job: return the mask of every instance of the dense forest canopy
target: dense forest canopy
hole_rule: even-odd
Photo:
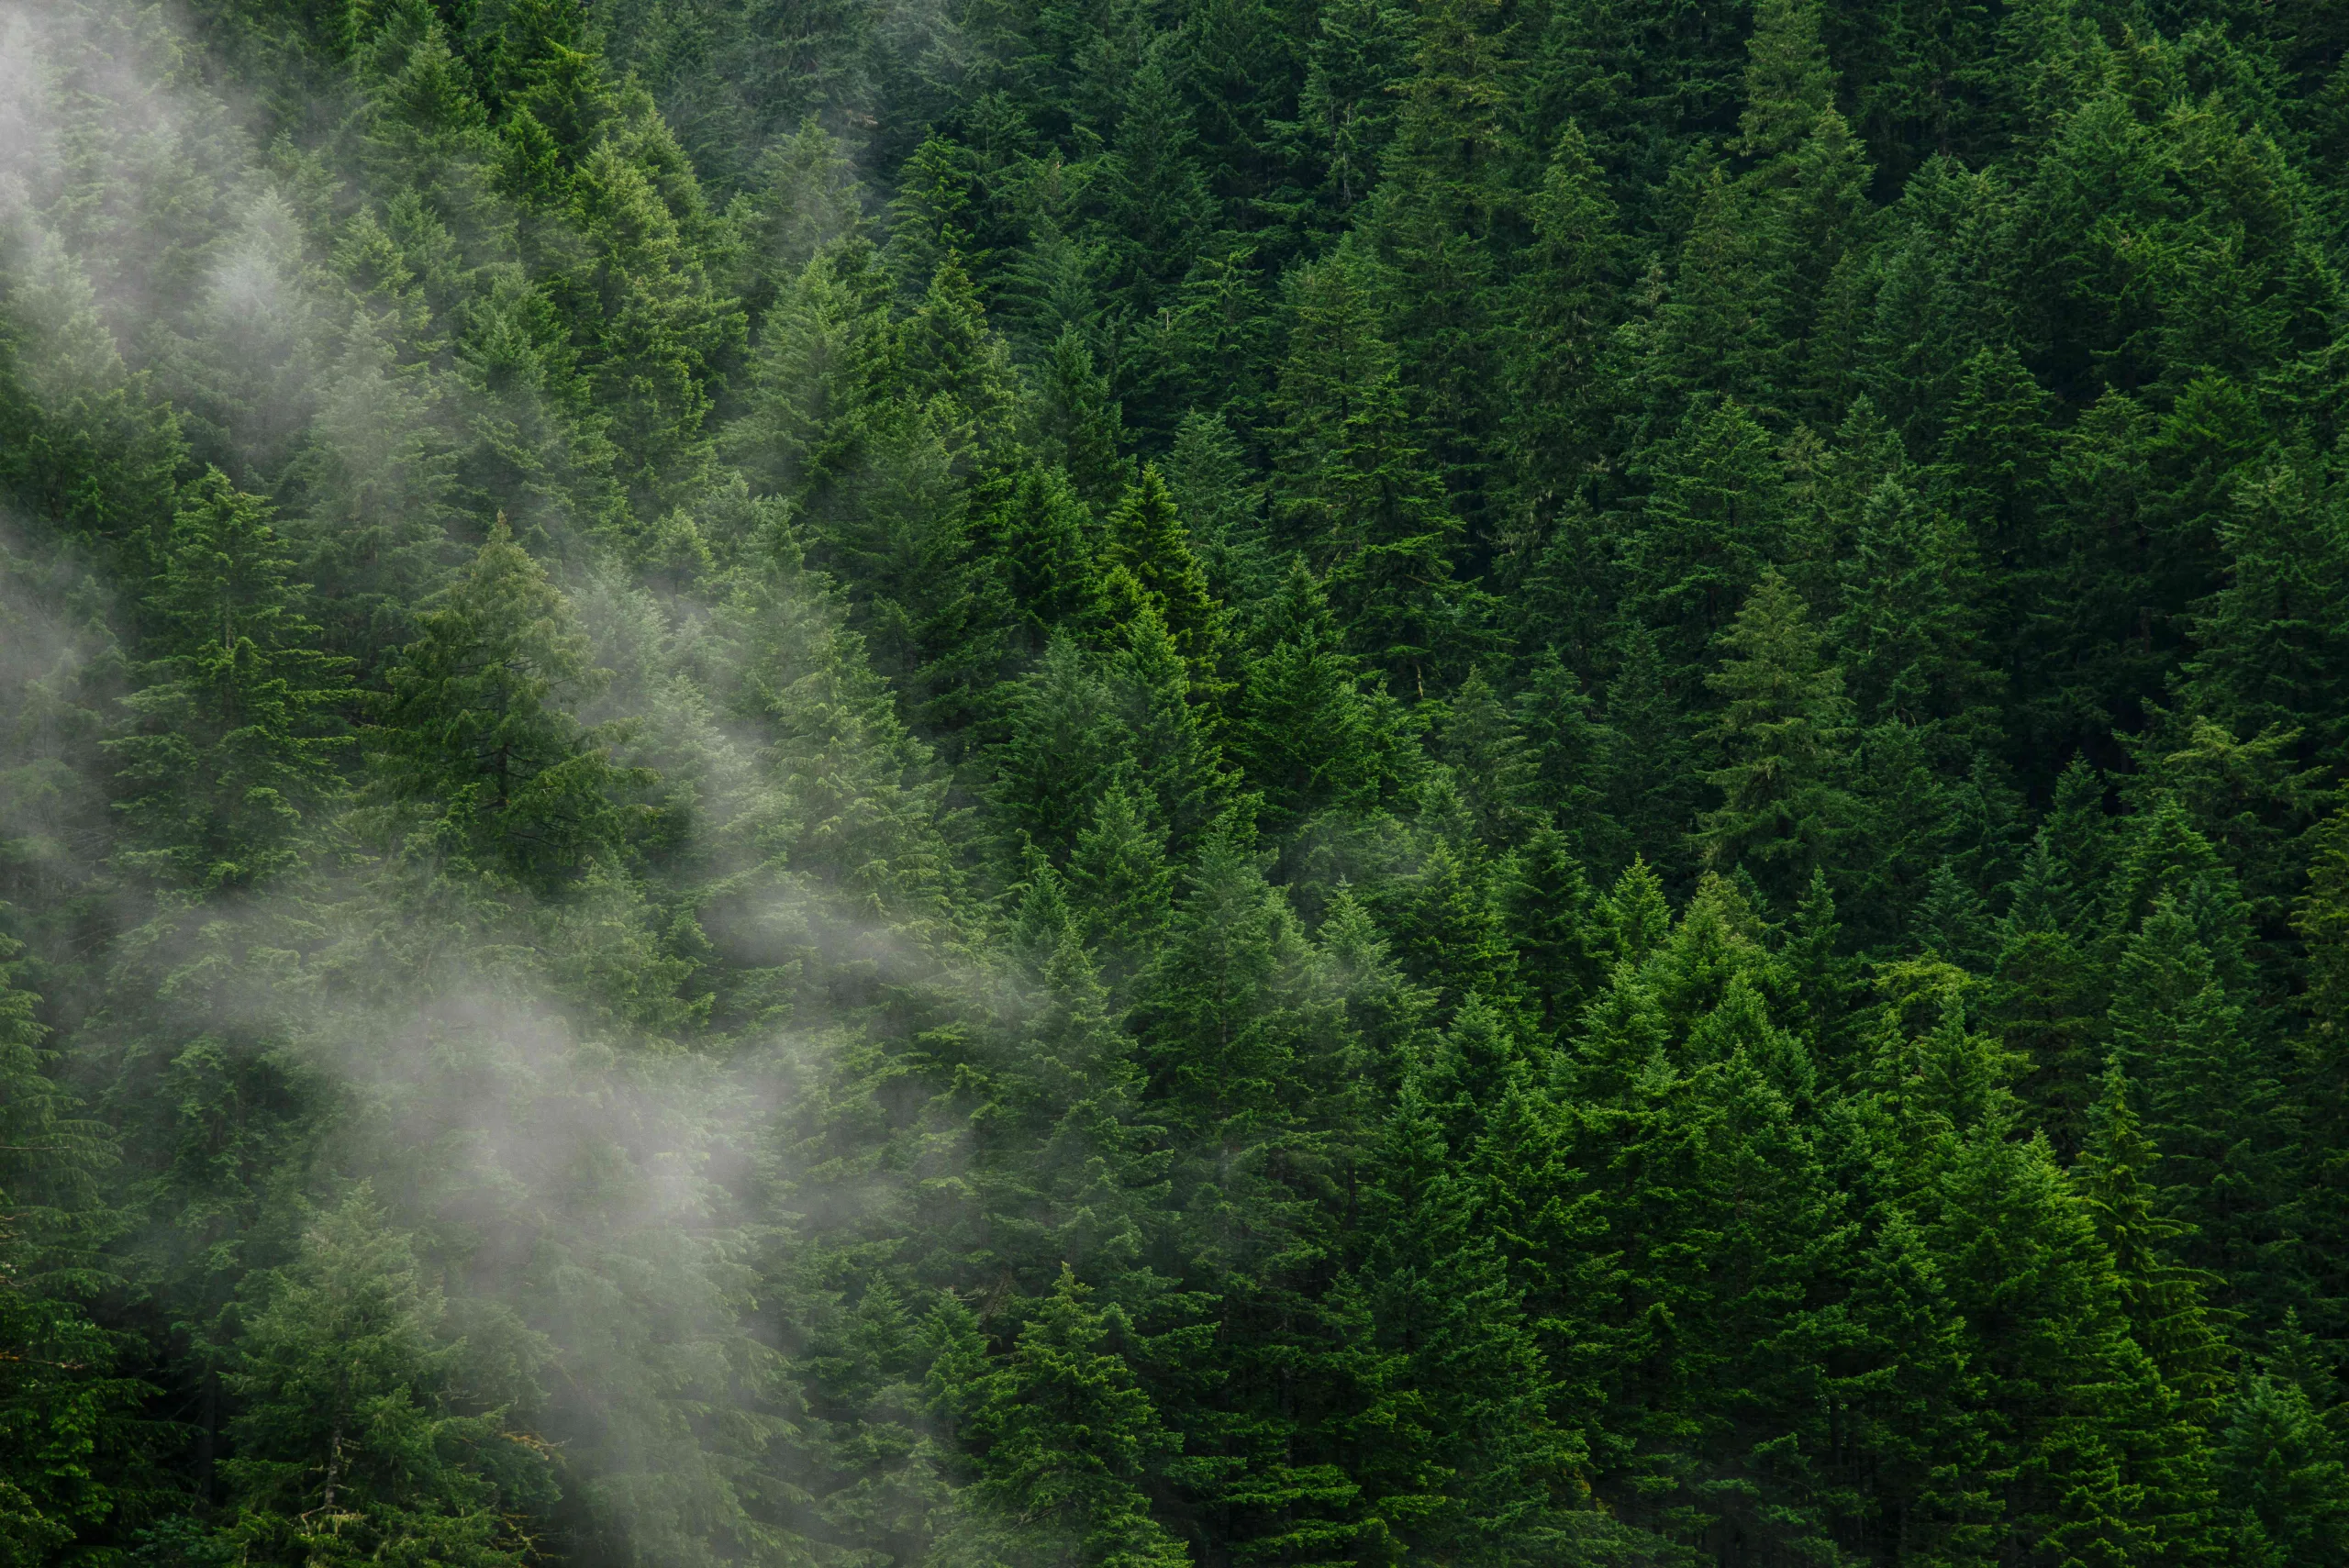
[[[0,1568],[1335,1568],[1347,1564],[2341,1568],[2349,1551],[2349,8],[2316,0],[8,0],[0,6]]]

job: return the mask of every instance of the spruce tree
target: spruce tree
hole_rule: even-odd
[[[113,742],[132,793],[124,805],[135,836],[128,861],[177,890],[198,896],[261,885],[297,865],[316,849],[339,787],[336,705],[345,699],[349,663],[317,648],[317,628],[301,613],[306,586],[290,582],[292,562],[260,498],[238,491],[216,468],[196,484],[173,523],[150,603],[158,656],[141,667],[147,683],[127,698],[142,732]]]
[[[1623,562],[1634,608],[1658,639],[1671,679],[1691,687],[1711,641],[1730,626],[1767,564],[1780,558],[1788,504],[1773,444],[1747,407],[1723,398],[1694,404],[1677,432],[1652,458],[1653,486],[1635,530],[1625,540]]]
[[[1125,568],[1154,600],[1168,634],[1191,671],[1194,686],[1205,698],[1214,695],[1221,650],[1221,616],[1157,465],[1145,464],[1139,482],[1129,490],[1107,520],[1108,561]]]
[[[1181,1543],[1152,1517],[1144,1485],[1177,1446],[1116,1345],[1128,1330],[1122,1311],[1091,1307],[1091,1292],[1064,1265],[1059,1280],[1019,1334],[1015,1349],[973,1389],[957,1390],[969,1431],[986,1445],[972,1486],[972,1547],[1024,1562],[1132,1568],[1188,1562]]]
[[[1854,805],[1838,780],[1848,722],[1841,670],[1823,664],[1820,640],[1799,600],[1781,574],[1765,573],[1722,640],[1726,657],[1707,683],[1726,700],[1716,730],[1724,765],[1709,776],[1723,803],[1702,817],[1698,838],[1709,863],[1723,868],[1745,863],[1766,879],[1765,887],[1790,901],[1831,847],[1853,825]]]
[[[316,1221],[288,1269],[261,1280],[227,1380],[245,1402],[234,1426],[240,1451],[226,1467],[231,1502],[218,1532],[221,1548],[237,1553],[296,1553],[322,1562],[360,1562],[392,1555],[483,1565],[522,1562],[530,1544],[514,1530],[514,1513],[551,1502],[551,1478],[541,1449],[510,1425],[503,1405],[462,1412],[463,1345],[447,1336],[441,1294],[424,1282],[406,1233],[389,1227],[363,1185]]]
[[[466,571],[419,614],[421,637],[400,651],[365,736],[375,798],[393,811],[394,841],[462,867],[507,875],[536,888],[555,885],[624,851],[639,813],[624,796],[640,776],[611,759],[616,727],[583,724],[573,710],[610,677],[594,664],[570,601],[500,523]]]

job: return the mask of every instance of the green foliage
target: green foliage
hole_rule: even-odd
[[[889,7],[852,0],[64,0],[11,14],[0,231],[0,1563],[941,1568],[2288,1564],[2342,1562],[2349,1232],[2349,871],[2343,312],[2349,33],[2309,0],[1667,6],[1364,0]]]
[[[611,761],[608,749],[617,732],[581,723],[570,706],[592,695],[607,674],[589,662],[589,648],[568,600],[500,524],[462,576],[419,613],[419,639],[400,651],[368,735],[373,789],[387,806],[410,808],[415,828],[396,815],[391,825],[406,848],[511,874],[531,885],[551,886],[621,851],[629,836],[630,812],[618,795],[632,776]]]
[[[255,887],[301,862],[317,843],[325,811],[339,792],[333,706],[345,699],[348,662],[315,647],[317,628],[300,614],[305,586],[288,583],[291,563],[259,498],[238,491],[214,468],[175,516],[149,603],[159,656],[140,670],[147,683],[125,700],[139,717],[140,733],[114,742],[132,793],[123,805],[132,823],[127,861],[195,895],[214,895]]]
[[[553,1500],[544,1445],[507,1427],[502,1407],[462,1415],[451,1406],[466,1396],[457,1362],[464,1347],[445,1338],[443,1301],[421,1281],[406,1237],[384,1228],[384,1216],[363,1186],[317,1221],[288,1269],[253,1281],[252,1303],[226,1381],[246,1402],[234,1428],[243,1455],[227,1467],[231,1517],[220,1529],[226,1551],[244,1556],[295,1552],[326,1562],[408,1558],[473,1566],[525,1561],[530,1543],[513,1529],[516,1513]]]
[[[1709,776],[1723,804],[1702,818],[1700,836],[1709,863],[1724,868],[1747,862],[1787,895],[1808,884],[1811,870],[1832,853],[1833,836],[1847,829],[1854,809],[1837,781],[1849,723],[1841,670],[1822,666],[1820,639],[1786,579],[1774,572],[1764,575],[1721,641],[1725,658],[1707,684],[1724,699],[1717,738],[1725,765]]]

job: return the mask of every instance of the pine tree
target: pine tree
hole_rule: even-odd
[[[622,796],[643,778],[611,760],[616,728],[584,724],[573,710],[610,678],[594,664],[570,601],[502,526],[495,527],[462,577],[431,599],[418,617],[422,635],[400,652],[365,738],[376,800],[403,812],[389,823],[409,847],[447,858],[450,864],[512,876],[533,887],[558,884],[625,849],[635,814]]]
[[[1092,804],[1102,796],[1125,752],[1114,728],[1119,700],[1074,637],[1056,634],[1035,666],[1021,678],[1006,701],[1007,737],[990,759],[994,776],[991,796],[1007,833],[1019,833],[1055,855],[1073,846]],[[1136,694],[1143,701],[1154,693]]]
[[[1732,402],[1743,412],[1776,410],[1782,374],[1774,318],[1781,313],[1772,276],[1768,214],[1745,184],[1732,183],[1720,162],[1706,155],[1693,159],[1677,172],[1681,199],[1689,206],[1668,294],[1657,303],[1648,372],[1657,393],[1651,414],[1664,420],[1682,409],[1693,420],[1709,401]],[[1661,273],[1650,284],[1662,294]]]
[[[1610,307],[1607,288],[1621,261],[1615,210],[1580,128],[1570,119],[1560,134],[1540,188],[1528,205],[1535,241],[1517,258],[1508,306],[1497,327],[1502,335],[1506,401],[1500,414],[1500,445],[1508,457],[1507,489],[1538,517],[1550,516],[1590,482],[1600,454],[1596,438],[1609,390],[1602,367]]]
[[[2295,1076],[2304,1114],[2304,1195],[2299,1209],[2319,1266],[2318,1295],[2329,1304],[2349,1299],[2349,1270],[2332,1261],[2345,1256],[2343,1195],[2349,1193],[2349,814],[2336,812],[2314,833],[2309,886],[2296,906],[2293,925],[2307,945],[2309,978],[2305,1002],[2310,1026],[2299,1043]],[[2327,1321],[2338,1321],[2339,1307],[2327,1305]]]
[[[1698,820],[1700,792],[1697,787],[1697,750],[1687,702],[1670,688],[1657,639],[1643,628],[1633,628],[1623,639],[1620,665],[1605,694],[1606,744],[1601,774],[1608,816],[1620,825],[1631,851],[1654,864],[1677,871],[1687,866],[1688,838]]]
[[[896,390],[897,346],[889,310],[889,281],[870,244],[851,236],[825,247],[785,284],[763,321],[750,372],[756,392],[750,407],[726,434],[726,448],[753,482],[818,506],[829,489],[852,476],[871,435],[874,406]]]
[[[1587,863],[1605,864],[1620,859],[1620,827],[1607,816],[1603,793],[1612,736],[1598,718],[1595,706],[1580,680],[1550,648],[1534,660],[1511,716],[1531,763],[1531,799],[1572,841]]]
[[[127,699],[144,732],[113,742],[132,793],[125,805],[134,837],[128,861],[185,893],[200,896],[258,886],[298,865],[316,849],[339,787],[335,706],[344,698],[349,663],[317,648],[317,628],[301,614],[306,586],[290,582],[292,562],[260,498],[239,492],[215,468],[196,485],[174,520],[150,600],[158,656],[141,668],[147,683]]]
[[[1516,841],[1537,821],[1536,793],[1537,764],[1525,738],[1481,670],[1472,673],[1453,698],[1443,727],[1440,751],[1449,762],[1481,840],[1497,849]]]
[[[2270,1216],[2292,1143],[2288,1112],[2255,1026],[2229,997],[2185,912],[2165,895],[2127,946],[2115,971],[2111,1019],[2112,1060],[2145,1085],[2147,1133],[2162,1156],[2154,1174],[2164,1190],[2165,1211],[2193,1227],[2192,1239],[2178,1249],[2185,1260],[2226,1280],[2231,1302],[2251,1300],[2267,1272],[2260,1259],[2276,1241]]]
[[[448,389],[427,361],[402,363],[400,335],[363,310],[352,321],[313,423],[311,446],[294,465],[293,493],[302,500],[306,524],[295,537],[306,544],[304,570],[335,581],[343,590],[323,612],[328,618],[333,647],[373,662],[413,634],[412,604],[443,581],[455,554],[450,532],[464,456],[449,432]],[[540,509],[546,495],[529,495],[529,485],[498,484],[494,488]]]
[[[1820,645],[1802,606],[1782,575],[1764,573],[1722,643],[1726,657],[1707,683],[1727,700],[1716,730],[1726,765],[1709,776],[1724,803],[1702,817],[1698,837],[1709,863],[1722,867],[1748,863],[1789,902],[1853,820],[1854,806],[1837,780],[1848,719],[1841,671],[1822,663]]]
[[[1005,346],[993,332],[974,282],[958,256],[949,254],[938,263],[918,303],[898,328],[897,364],[903,379],[893,388],[913,406],[924,408],[958,460],[996,437],[1009,419],[1012,403],[1011,373]]]
[[[130,371],[100,314],[93,283],[67,248],[36,227],[26,236],[28,252],[12,270],[10,297],[0,328],[0,483],[15,507],[61,532],[83,533],[107,548],[123,550],[134,570],[144,566],[148,549],[173,510],[176,473],[187,460],[181,419],[159,400],[149,378]]]
[[[227,1468],[232,1505],[219,1533],[222,1549],[240,1553],[297,1553],[319,1562],[362,1562],[391,1555],[483,1565],[523,1562],[530,1544],[514,1531],[512,1510],[545,1507],[553,1497],[543,1450],[509,1426],[502,1406],[462,1415],[454,1407],[464,1346],[445,1337],[443,1300],[423,1281],[406,1233],[391,1229],[363,1185],[317,1221],[290,1268],[260,1281],[228,1380],[246,1403],[235,1424],[240,1452]]]
[[[1870,1532],[1882,1551],[1934,1553],[1952,1562],[1983,1562],[1996,1542],[2000,1503],[1986,1468],[1988,1460],[1979,1374],[1969,1362],[1966,1324],[1952,1301],[1942,1266],[1915,1219],[1898,1204],[1887,1204],[1873,1224],[1870,1248],[1853,1273],[1852,1309],[1865,1369],[1848,1380],[1857,1425],[1854,1441],[1874,1470],[1869,1488],[1884,1500],[1884,1513]]]
[[[1166,824],[1173,853],[1186,860],[1231,802],[1235,785],[1200,706],[1196,704],[1193,673],[1152,606],[1145,603],[1123,628],[1125,641],[1109,662],[1108,676],[1120,724],[1122,747],[1137,788],[1154,801],[1154,816]]]
[[[2090,1562],[2099,1551],[2112,1561],[2209,1549],[2209,1485],[2202,1441],[2128,1331],[2114,1269],[2087,1213],[2041,1141],[2009,1143],[1995,1122],[1964,1142],[1940,1179],[1939,1217],[1928,1235],[1950,1285],[1951,1301],[1967,1323],[1967,1360],[1982,1381],[1983,1411],[1992,1436],[1986,1457],[2001,1507],[1993,1551],[2063,1552]]]
[[[2103,1097],[2094,1108],[2091,1139],[2077,1168],[2083,1195],[2096,1218],[2099,1235],[2112,1254],[2122,1304],[2139,1345],[2151,1356],[2165,1385],[2184,1401],[2187,1413],[2198,1425],[2211,1428],[2231,1383],[2222,1315],[2212,1312],[2202,1301],[2206,1286],[2215,1280],[2179,1266],[2172,1259],[2174,1242],[2188,1228],[2160,1216],[2164,1206],[2150,1180],[2159,1156],[2138,1122],[2125,1074],[2117,1068],[2107,1071]]]
[[[1275,592],[1278,582],[1278,563],[1273,556],[1264,523],[1263,485],[1247,465],[1241,445],[1224,417],[1193,411],[1177,425],[1173,447],[1163,467],[1171,497],[1185,520],[1211,595],[1237,612]]]
[[[1479,635],[1482,606],[1453,573],[1461,526],[1413,436],[1404,400],[1399,363],[1380,317],[1375,263],[1351,244],[1293,275],[1289,298],[1295,322],[1273,406],[1281,417],[1275,495],[1281,542],[1301,549],[1325,573],[1355,645],[1405,691],[1419,694],[1444,671],[1438,651],[1452,660]]]
[[[974,1547],[992,1552],[1010,1551],[1013,1561],[1123,1568],[1188,1562],[1181,1543],[1152,1518],[1144,1485],[1180,1442],[1165,1428],[1116,1344],[1130,1329],[1119,1308],[1090,1307],[1091,1291],[1064,1266],[1058,1282],[1019,1333],[1015,1349],[974,1388],[956,1392],[968,1409],[967,1430],[986,1444],[972,1487]]]
[[[1987,906],[1978,894],[1965,884],[1948,860],[1937,864],[1924,899],[1918,907],[1915,923],[1921,948],[1931,956],[1956,966],[1978,972],[1987,967],[1989,956],[1989,922]]]
[[[1108,1281],[1115,1297],[1146,1309],[1162,1290],[1142,1262],[1158,1223],[1152,1209],[1163,1195],[1166,1158],[1158,1148],[1158,1129],[1143,1120],[1132,1041],[1108,1017],[1109,995],[1100,983],[1049,862],[1034,862],[1015,931],[1021,964],[1004,1006],[988,1112],[974,1140],[974,1181],[983,1220],[978,1257],[965,1260],[965,1267],[998,1266],[1040,1290],[1055,1267],[1081,1266]]]
[[[1236,1149],[1257,1143],[1287,1122],[1313,1095],[1291,1077],[1298,1066],[1279,1010],[1304,957],[1302,936],[1282,894],[1268,884],[1254,859],[1227,830],[1208,836],[1189,871],[1134,1017],[1152,1080],[1152,1099],[1165,1106],[1170,1121],[1192,1146],[1204,1149],[1220,1141]]]
[[[1126,443],[1122,406],[1114,397],[1109,377],[1098,368],[1095,353],[1075,327],[1066,327],[1052,342],[1044,358],[1031,439],[1034,448],[1046,462],[1061,465],[1088,506],[1108,509],[1131,481],[1132,466],[1121,450]]]
[[[1385,0],[1341,0],[1316,17],[1315,35],[1306,48],[1306,65],[1294,134],[1320,175],[1319,202],[1341,222],[1374,191],[1396,118],[1395,88],[1406,76],[1412,36],[1408,15]]]
[[[2010,345],[1983,350],[1965,365],[1936,454],[1939,495],[1950,514],[1967,529],[1991,590],[1990,615],[1998,625],[2018,627],[2017,603],[2043,563],[2040,518],[2045,506],[2054,442],[2047,427],[2049,399]],[[2010,647],[1996,663],[2011,669],[2026,658],[2023,651]]]
[[[1104,202],[1129,309],[1138,317],[1147,317],[1163,301],[1168,286],[1183,278],[1204,236],[1215,231],[1217,205],[1191,152],[1194,139],[1188,109],[1174,80],[1154,50],[1132,74],[1121,106]]]
[[[1208,699],[1215,695],[1220,655],[1222,617],[1157,465],[1145,463],[1139,482],[1127,492],[1107,521],[1109,562],[1124,567],[1154,600],[1165,628],[1191,671],[1194,689]]]
[[[1580,1457],[1573,1436],[1553,1425],[1547,1409],[1548,1378],[1497,1251],[1481,1227],[1474,1188],[1453,1166],[1440,1124],[1412,1079],[1407,1078],[1376,1149],[1363,1201],[1368,1243],[1360,1283],[1378,1350],[1392,1357],[1401,1376],[1383,1399],[1355,1418],[1364,1439],[1355,1471],[1366,1483],[1369,1527],[1387,1552],[1520,1551],[1560,1540],[1562,1493]]]
[[[1331,806],[1361,807],[1378,802],[1389,780],[1381,712],[1361,688],[1357,662],[1343,649],[1333,615],[1319,582],[1297,557],[1266,617],[1264,634],[1271,645],[1248,662],[1230,743],[1231,756],[1260,792],[1276,829],[1285,832],[1311,814]]]
[[[1063,472],[1055,468],[1031,467],[1021,472],[1008,496],[979,523],[977,532],[1000,571],[1018,643],[1026,652],[1041,654],[1055,628],[1085,627],[1105,614],[1099,602],[1099,569],[1090,537],[1092,518]]]
[[[1501,373],[1502,354],[1492,310],[1506,216],[1516,205],[1517,137],[1506,113],[1511,72],[1497,12],[1480,4],[1439,0],[1420,9],[1413,60],[1378,188],[1361,228],[1394,274],[1392,326],[1413,408],[1434,470],[1473,526],[1485,517],[1488,453],[1499,421],[1493,397]]]
[[[1820,7],[1801,0],[1763,0],[1756,7],[1745,75],[1747,103],[1739,121],[1742,153],[1765,160],[1788,151],[1811,133],[1820,117],[1833,106],[1834,75],[1821,42]]]
[[[2240,1561],[2255,1563],[2337,1564],[2343,1561],[2343,1531],[2349,1529],[2349,1468],[2343,1465],[2341,1442],[2297,1385],[2268,1372],[2251,1376],[2228,1409],[2214,1456],[2222,1508],[2221,1523]]]
[[[589,251],[584,264],[568,270],[560,301],[580,342],[582,363],[601,401],[620,411],[611,432],[620,459],[620,475],[640,509],[662,510],[691,493],[706,475],[711,443],[704,427],[712,404],[707,387],[720,365],[737,352],[747,326],[737,306],[719,294],[693,241],[700,193],[691,184],[673,195],[614,139],[603,141],[584,160],[571,192],[570,210]]]
[[[2043,828],[2010,896],[1992,973],[1989,1011],[2008,1046],[2031,1064],[2020,1087],[2057,1152],[2068,1155],[2081,1148],[2087,1135],[2087,1112],[2095,1094],[2094,1059],[2106,975],[2074,937],[2082,912],[2067,869],[2053,851],[2050,832]]]
[[[2245,735],[2280,725],[2302,729],[2300,755],[2337,766],[2349,739],[2340,725],[2338,691],[2343,595],[2349,594],[2349,532],[2344,532],[2343,506],[2349,494],[2322,495],[2308,475],[2280,462],[2242,488],[2221,534],[2231,562],[2224,586],[2197,609],[2195,654],[2185,668],[2196,706]]]
[[[0,1365],[0,1433],[6,1434],[6,1457],[0,1459],[0,1524],[6,1531],[0,1557],[13,1568],[45,1562],[140,1497],[123,1451],[140,1438],[134,1413],[150,1389],[119,1371],[127,1347],[91,1320],[75,1298],[101,1282],[89,1268],[103,1222],[94,1207],[102,1175],[117,1156],[107,1128],[81,1115],[74,1098],[52,1077],[35,995],[13,984],[20,948],[0,935],[0,1342],[9,1348]]]
[[[802,120],[796,130],[772,143],[759,159],[746,233],[752,273],[741,291],[745,306],[755,317],[823,249],[863,227],[863,195],[849,150],[813,116]]]
[[[1861,721],[1931,726],[1944,747],[1979,745],[1997,737],[1985,731],[2002,682],[1986,664],[1977,604],[1983,590],[1968,542],[1895,482],[1887,480],[1867,497],[1861,510],[1853,547],[1842,567],[1842,609],[1831,627],[1837,644],[1848,659],[1854,698]]]
[[[1112,978],[1129,978],[1143,963],[1169,917],[1174,873],[1167,856],[1164,829],[1156,827],[1121,780],[1113,780],[1099,798],[1093,822],[1075,840],[1069,865],[1070,890],[1087,940],[1102,952]]]
[[[1653,486],[1638,525],[1624,541],[1624,564],[1633,608],[1657,637],[1672,680],[1689,686],[1714,638],[1727,628],[1767,564],[1780,558],[1788,506],[1776,456],[1765,430],[1744,406],[1724,399],[1695,404],[1674,438],[1653,458]]]

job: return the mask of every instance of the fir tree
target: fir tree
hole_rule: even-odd
[[[316,847],[339,785],[334,705],[344,698],[349,663],[317,648],[317,628],[300,613],[305,586],[289,581],[292,563],[259,498],[239,491],[215,468],[200,482],[174,520],[150,605],[158,627],[159,657],[143,667],[149,683],[127,699],[145,732],[115,743],[133,793],[125,805],[137,838],[129,859],[181,890],[198,896],[259,885],[299,864]]]
[[[614,729],[581,723],[572,706],[593,695],[609,675],[594,665],[570,602],[501,525],[494,529],[464,575],[431,601],[419,616],[422,636],[400,652],[366,738],[377,799],[415,812],[409,845],[479,870],[501,872],[538,886],[559,883],[625,847],[634,814],[622,796],[638,777],[610,759]]]
[[[1156,465],[1149,463],[1108,519],[1108,560],[1125,568],[1156,604],[1168,634],[1191,670],[1194,687],[1204,696],[1213,696],[1220,657],[1221,616]]]
[[[1113,1343],[1128,1330],[1121,1311],[1091,1307],[1091,1292],[1064,1265],[1059,1281],[1019,1336],[1016,1347],[976,1389],[957,1393],[969,1405],[968,1426],[987,1445],[970,1495],[976,1507],[974,1533],[988,1551],[999,1530],[1019,1561],[1125,1568],[1187,1562],[1181,1544],[1152,1518],[1143,1484],[1177,1445]]]
[[[261,1282],[228,1381],[246,1401],[235,1425],[241,1453],[227,1467],[232,1502],[219,1538],[231,1552],[297,1552],[321,1562],[363,1562],[384,1552],[483,1565],[522,1562],[530,1548],[513,1529],[510,1512],[551,1502],[551,1480],[540,1451],[508,1426],[503,1407],[464,1415],[451,1407],[463,1347],[444,1337],[443,1301],[422,1281],[406,1234],[391,1229],[363,1186],[317,1221],[291,1268]]]
[[[1849,831],[1854,806],[1839,785],[1840,751],[1848,724],[1841,671],[1822,663],[1819,637],[1787,580],[1773,571],[1763,576],[1722,642],[1726,657],[1707,683],[1727,700],[1719,723],[1719,740],[1726,765],[1709,775],[1724,804],[1703,817],[1699,837],[1709,862],[1720,866],[1750,863],[1787,896],[1804,884],[1838,834]]]
[[[1626,541],[1624,565],[1636,610],[1659,639],[1673,679],[1693,684],[1693,673],[1715,636],[1727,628],[1767,564],[1780,557],[1787,509],[1784,482],[1766,434],[1747,408],[1731,400],[1694,405],[1676,435],[1654,458],[1653,485],[1637,529]]]

